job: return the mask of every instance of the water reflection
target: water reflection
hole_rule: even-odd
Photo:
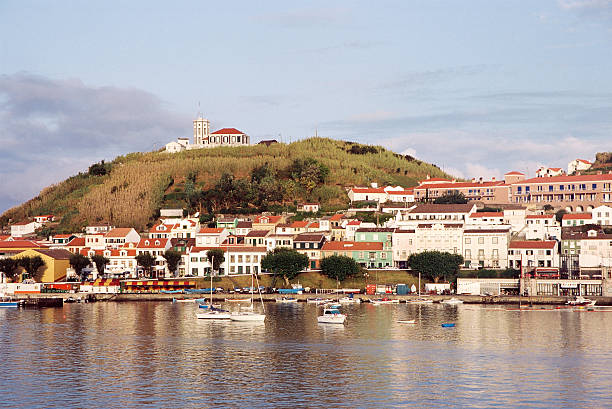
[[[196,305],[163,303],[100,303],[92,304],[70,304],[60,309],[22,310],[0,310],[0,347],[5,360],[0,373],[0,391],[7,406],[58,407],[133,407],[138,406],[177,407],[243,406],[252,407],[421,407],[425,406],[448,407],[602,407],[611,406],[609,370],[612,360],[607,344],[612,335],[611,314],[561,310],[524,312],[482,306],[406,305],[351,305],[342,309],[348,316],[346,325],[328,325],[316,323],[322,308],[309,304],[266,304],[268,316],[264,323],[196,320]],[[444,322],[456,323],[455,328],[441,328]],[[415,324],[407,325],[397,321],[415,319]]]

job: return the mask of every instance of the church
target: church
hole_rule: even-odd
[[[208,148],[220,146],[228,146],[232,147],[239,146],[246,146],[250,145],[250,137],[244,133],[235,128],[223,128],[214,132],[210,133],[210,121],[199,115],[197,119],[193,120],[193,141],[190,145],[189,138],[183,137],[179,138],[175,141],[166,144],[165,148],[166,152],[174,153],[186,150],[195,149]]]

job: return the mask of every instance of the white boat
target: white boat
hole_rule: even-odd
[[[263,313],[257,313],[253,311],[253,294],[251,291],[251,303],[248,307],[243,310],[242,309],[238,312],[230,315],[230,320],[238,322],[264,322],[266,317],[265,313],[265,309],[262,297],[258,280],[257,281],[257,285],[259,296],[260,296],[261,306]],[[255,275],[251,274],[252,282],[251,288],[253,288],[253,279]]]
[[[250,298],[240,299],[229,298],[225,298],[226,303],[227,302],[234,303],[250,303],[251,301],[251,299]]]
[[[1,297],[0,298],[0,308],[17,308],[23,305],[26,302],[23,300],[15,300],[10,297],[3,296]]]
[[[279,299],[274,300],[278,303],[296,303],[299,301],[295,298],[291,298],[283,297]]]
[[[592,300],[584,297],[582,296],[575,296],[577,297],[573,300],[568,301],[567,304],[573,306],[594,306],[596,302],[596,300]]]
[[[440,303],[442,304],[455,305],[463,304],[463,301],[453,297],[453,298],[441,301]]]
[[[210,291],[210,302],[206,312],[196,313],[197,319],[211,319],[215,320],[226,319],[230,319],[231,315],[228,311],[222,310],[214,307],[213,300],[213,293],[214,292]],[[210,278],[211,290],[212,288],[212,272]],[[214,265],[214,256],[211,264]],[[198,307],[202,307],[201,305]]]
[[[403,324],[415,324],[416,322],[416,320],[414,319],[412,320],[399,320],[396,322]]]
[[[328,299],[326,299],[318,297],[319,298],[308,298],[306,301],[307,303],[322,304],[326,303],[332,300]]]
[[[338,302],[341,304],[350,304],[361,303],[361,299],[360,298],[348,297],[343,297],[338,300]]]
[[[317,319],[318,323],[335,324],[344,324],[347,315],[341,314],[339,310],[331,308],[325,308],[322,315],[318,316]]]
[[[386,298],[379,299],[375,299],[371,300],[371,303],[375,305],[397,304],[399,304],[399,299],[391,299],[384,297]]]
[[[175,303],[192,303],[196,302],[196,299],[179,299],[173,298],[172,302]]]
[[[215,309],[213,308],[214,309],[209,309],[208,311],[200,313],[196,313],[197,318],[200,319],[214,319],[218,320],[225,319],[230,319],[232,315],[228,312],[224,310]]]

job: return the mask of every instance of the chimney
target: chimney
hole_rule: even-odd
[[[473,183],[475,183],[476,179],[477,178],[472,178],[471,181]]]
[[[482,184],[483,182],[483,177],[480,177],[478,181],[479,184]]]
[[[496,180],[495,176],[494,178],[493,176],[491,179],[492,182],[495,182]]]

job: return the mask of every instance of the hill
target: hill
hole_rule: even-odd
[[[134,153],[118,157],[111,162],[92,165],[87,172],[81,173],[42,190],[38,196],[5,212],[0,218],[3,226],[10,220],[17,222],[39,214],[53,214],[61,218],[56,231],[77,231],[86,224],[108,222],[117,226],[131,226],[143,230],[158,217],[160,207],[184,207],[204,212],[219,212],[228,211],[250,213],[266,210],[279,211],[303,201],[318,201],[326,211],[347,205],[348,201],[345,188],[355,185],[366,185],[373,182],[411,187],[428,174],[434,177],[449,177],[436,166],[374,146],[321,138],[311,138],[288,144],[257,145],[244,147],[221,147],[186,151],[172,154],[164,152]]]

